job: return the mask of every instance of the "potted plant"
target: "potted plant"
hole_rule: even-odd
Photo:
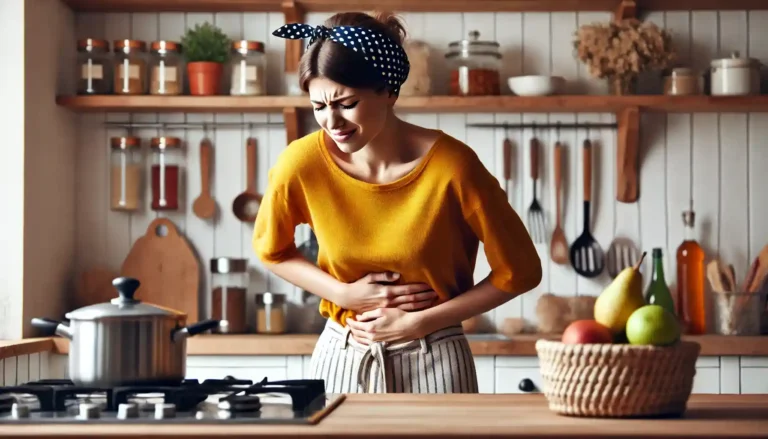
[[[632,87],[641,72],[665,69],[675,57],[671,35],[651,22],[642,22],[636,19],[628,19],[606,23],[596,23],[581,26],[576,33],[574,44],[578,59],[585,64],[592,76],[609,80],[613,94],[620,95],[632,93]]]
[[[220,89],[224,63],[228,60],[231,44],[231,40],[215,25],[205,22],[187,30],[182,38],[183,52],[187,61],[187,71],[191,95],[216,95]]]

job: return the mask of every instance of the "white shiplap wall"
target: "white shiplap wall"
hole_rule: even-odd
[[[673,252],[683,237],[682,213],[692,199],[697,215],[697,234],[710,255],[720,254],[735,265],[738,274],[746,271],[749,261],[768,240],[768,230],[760,225],[768,214],[764,192],[768,177],[763,171],[768,163],[768,117],[764,114],[683,114],[643,116],[642,139],[641,199],[636,204],[615,203],[615,131],[593,129],[589,135],[594,144],[592,232],[606,251],[616,233],[633,238],[644,251],[657,246],[665,248],[667,280],[675,284]],[[580,24],[611,18],[608,13],[403,13],[410,34],[432,44],[434,94],[445,94],[447,75],[443,54],[448,43],[464,37],[470,30],[479,30],[482,38],[500,41],[504,57],[503,77],[521,74],[552,74],[566,76],[571,82],[567,93],[607,94],[606,82],[589,78],[583,66],[573,57],[572,36]],[[103,120],[164,121],[281,121],[281,115],[108,114],[80,116],[78,171],[78,268],[86,269],[104,262],[116,270],[129,250],[156,214],[150,210],[130,215],[108,211],[108,138],[123,131],[103,129]],[[251,226],[239,223],[230,212],[231,200],[245,188],[244,141],[248,134],[237,130],[211,131],[216,156],[211,187],[221,213],[214,222],[200,220],[192,214],[191,203],[200,191],[198,145],[204,133],[200,130],[184,130],[168,134],[181,136],[187,143],[184,208],[170,216],[193,243],[207,270],[207,260],[215,256],[249,256],[253,267],[252,291],[294,291],[290,285],[266,272],[253,257],[250,245]],[[136,38],[146,40],[179,38],[184,29],[206,20],[215,22],[232,37],[266,40],[270,67],[269,93],[282,94],[283,41],[269,34],[284,21],[281,13],[138,14],[84,14],[77,16],[77,37]],[[684,62],[705,69],[711,59],[735,50],[768,63],[768,12],[655,12],[647,18],[673,31]],[[466,122],[614,122],[613,114],[406,114],[405,119],[442,130],[472,145],[489,170],[501,179],[503,130],[468,128]],[[577,277],[571,268],[550,263],[545,244],[538,249],[544,263],[544,279],[536,290],[488,314],[498,324],[506,317],[535,318],[535,303],[542,292],[565,294],[598,294],[609,281],[607,273],[594,280]],[[564,183],[564,229],[570,242],[582,231],[581,143],[588,133],[563,130],[558,136],[566,148]],[[515,144],[508,201],[523,215],[531,201],[528,143],[534,132],[508,132]],[[265,190],[267,171],[286,144],[283,128],[253,129],[258,141],[258,189]],[[544,145],[539,194],[551,227],[554,223],[552,148],[556,139],[554,129],[535,132]],[[477,279],[489,273],[486,261],[478,257]],[[306,20],[315,25],[331,14],[311,13]],[[206,285],[200,293],[204,309],[210,309]],[[145,139],[158,134],[156,130],[144,130],[137,133]]]

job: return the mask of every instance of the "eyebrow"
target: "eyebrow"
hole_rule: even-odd
[[[347,95],[349,96],[342,97],[331,101],[331,103],[334,103],[346,100],[352,98],[357,97],[354,95]],[[319,105],[325,105],[325,102],[316,101],[314,100],[309,100],[313,103]]]

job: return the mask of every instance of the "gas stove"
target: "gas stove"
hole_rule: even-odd
[[[109,388],[80,387],[67,380],[42,380],[11,387],[0,387],[0,424],[79,423],[94,423],[189,424],[193,423],[286,424],[314,424],[342,402],[344,395],[326,395],[323,380],[287,380],[270,382],[266,378],[259,382],[226,377],[220,380],[185,380],[179,384],[167,386],[133,386]]]

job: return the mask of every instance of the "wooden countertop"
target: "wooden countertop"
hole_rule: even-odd
[[[146,437],[176,437],[188,439],[217,437],[238,438],[274,438],[297,437],[435,438],[458,437],[499,438],[597,438],[604,437],[631,438],[742,438],[765,437],[768,430],[768,395],[693,395],[689,401],[688,410],[682,418],[656,419],[598,419],[561,416],[549,411],[543,395],[475,395],[353,394],[315,426],[230,425],[65,425],[18,425],[0,424],[0,438],[55,438],[67,436],[123,438]]]
[[[187,351],[189,355],[311,355],[318,337],[312,334],[269,335],[243,334],[241,335],[205,335],[189,338]],[[706,335],[684,337],[684,339],[698,342],[701,346],[701,356],[768,356],[768,336],[733,336]],[[508,340],[481,339],[470,336],[470,346],[474,355],[527,356],[536,356],[535,341],[540,338],[559,339],[559,335],[522,335]],[[51,338],[35,338],[11,342],[7,341],[0,341],[0,359],[10,357],[40,352],[54,352],[63,354],[68,352],[68,340],[57,337]]]

